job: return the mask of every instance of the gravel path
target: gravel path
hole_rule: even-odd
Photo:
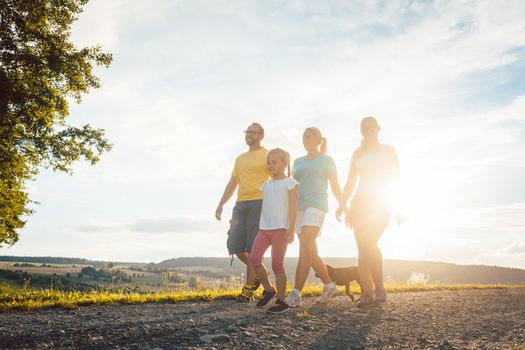
[[[315,305],[315,298],[304,299],[304,308],[293,309],[283,314],[272,315],[259,311],[252,305],[238,304],[233,301],[193,302],[174,304],[154,304],[83,307],[76,310],[51,309],[28,312],[23,311],[0,314],[0,348],[13,349],[37,348],[42,349],[173,349],[199,348],[294,349],[398,349],[402,348],[447,349],[525,349],[525,289],[503,289],[400,293],[390,294],[387,306],[360,310],[345,296],[336,297],[327,306]]]

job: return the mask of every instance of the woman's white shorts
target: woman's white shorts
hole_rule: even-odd
[[[321,228],[323,224],[326,214],[325,212],[316,208],[310,207],[303,211],[298,211],[296,220],[295,229],[295,233],[300,233],[302,226],[313,226]]]

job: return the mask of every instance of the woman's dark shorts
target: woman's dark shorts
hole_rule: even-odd
[[[237,202],[234,207],[229,231],[228,232],[227,247],[230,255],[245,252],[251,253],[252,246],[259,229],[259,224],[262,206],[262,200],[252,200],[248,201]]]

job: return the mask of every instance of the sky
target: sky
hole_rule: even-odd
[[[230,176],[235,158],[246,149],[243,132],[251,122],[260,122],[266,129],[265,148],[282,147],[294,158],[304,155],[301,136],[306,127],[317,126],[328,140],[328,151],[337,163],[339,181],[344,185],[351,154],[360,143],[359,124],[362,117],[374,115],[382,126],[380,141],[395,146],[400,158],[406,221],[400,227],[392,223],[379,242],[384,258],[507,266],[525,268],[525,27],[525,2],[518,0],[502,3],[491,1],[251,1],[91,0],[72,28],[72,41],[79,47],[100,45],[115,58],[110,67],[95,69],[102,86],[84,96],[80,105],[72,103],[68,123],[103,128],[114,147],[94,166],[77,162],[72,176],[44,169],[27,185],[32,199],[39,202],[14,246],[0,248],[0,255],[59,256],[115,261],[159,262],[165,259],[186,256],[227,256],[226,234],[234,198],[225,206],[222,223],[214,220],[214,211]],[[334,218],[336,203],[332,195],[329,212],[318,243],[321,256],[356,257],[357,251],[352,233]],[[297,241],[288,249],[288,256],[298,256]]]

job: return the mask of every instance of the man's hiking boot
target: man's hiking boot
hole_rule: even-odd
[[[278,299],[277,299],[274,305],[267,309],[267,312],[272,313],[279,313],[287,311],[290,307],[288,304]]]
[[[260,287],[261,283],[260,279],[258,278],[260,277],[256,277],[253,284],[253,291],[255,291]]]
[[[257,276],[254,281],[253,285],[251,285],[247,283],[243,286],[241,293],[237,296],[237,301],[246,303],[254,300],[254,295],[253,297],[254,291],[255,291],[259,288],[261,284],[260,280]]]
[[[258,307],[263,307],[265,306],[275,297],[276,293],[275,289],[272,289],[272,291],[263,291],[262,296],[257,302],[256,305]]]
[[[236,300],[239,302],[244,303],[248,303],[254,300],[254,287],[253,285],[245,284],[242,289],[241,293],[237,296]]]

